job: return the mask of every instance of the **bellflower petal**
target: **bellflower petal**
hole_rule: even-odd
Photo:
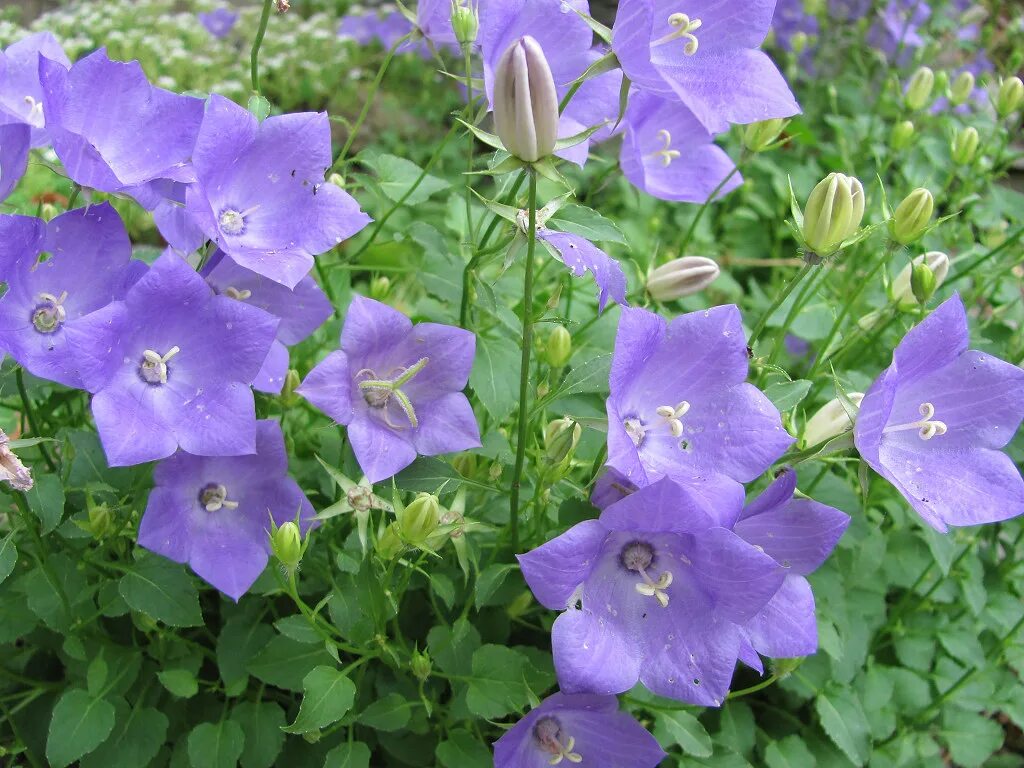
[[[6,199],[12,192],[26,171],[30,144],[30,130],[28,126],[18,124],[0,125],[0,202]]]
[[[752,646],[759,653],[770,658],[794,658],[814,654],[818,648],[818,640],[814,598],[809,583],[804,577],[794,574],[786,577],[781,587],[761,612],[746,623],[745,630]]]
[[[552,627],[552,650],[557,677],[561,688],[568,693],[585,693],[616,694],[631,689],[640,679],[642,659],[637,649],[630,646],[621,632],[616,630],[606,618],[592,611],[569,608],[556,619]]]
[[[44,127],[47,108],[44,104],[43,90],[40,83],[40,59],[45,58],[66,69],[72,65],[60,44],[50,32],[41,32],[26,37],[16,42],[0,53],[0,123],[13,123],[29,125],[31,132],[31,146],[40,147],[50,142]]]
[[[537,233],[538,239],[550,246],[575,277],[580,277],[589,271],[593,276],[598,288],[598,313],[602,312],[609,298],[621,305],[627,304],[626,297],[627,285],[625,276],[619,263],[582,236],[545,228],[538,228]]]
[[[524,578],[541,604],[552,610],[561,610],[566,608],[576,590],[586,578],[609,532],[607,527],[596,520],[586,520],[574,526],[564,533],[529,552],[517,556]]]

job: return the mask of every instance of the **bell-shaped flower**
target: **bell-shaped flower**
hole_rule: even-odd
[[[42,57],[39,67],[46,113],[46,130],[52,141],[54,150],[71,179],[83,186],[106,192],[131,194],[148,208],[156,204],[157,197],[149,186],[153,182],[166,179],[183,182],[195,180],[190,163],[203,110],[203,100],[170,92],[151,85],[138,62],[118,62],[109,60],[105,49],[100,49],[75,63],[69,70],[62,64]]]
[[[31,132],[28,126],[15,123],[0,126],[0,202],[6,200],[23,176],[27,168]]]
[[[277,333],[278,319],[260,309],[217,294],[179,255],[166,250],[122,298],[84,317],[65,330],[84,388],[93,393],[92,412],[110,466],[138,464],[168,457],[179,448],[201,456],[233,456],[255,452],[255,403],[250,386],[265,360]]]
[[[332,164],[330,129],[326,113],[295,113],[270,117],[260,123],[253,114],[225,98],[213,94],[209,100],[192,157],[198,183],[187,187],[186,208],[207,235],[238,264],[293,289],[313,266],[315,256],[327,251],[362,229],[370,220],[352,197],[333,184],[324,182],[324,173]]]
[[[8,216],[9,228],[22,230],[25,236],[12,239],[23,247],[12,266],[2,274],[9,290],[0,299],[0,348],[5,348],[15,360],[33,375],[75,388],[83,387],[69,333],[85,316],[123,297],[127,289],[146,272],[145,263],[131,260],[131,246],[128,234],[118,214],[108,202],[70,211],[46,223],[34,218]],[[48,259],[39,261],[42,253],[50,254]]]
[[[978,350],[970,350],[966,311],[959,296],[955,294],[909,332],[894,350],[892,365],[874,382],[862,401],[855,426],[855,444],[862,458],[877,472],[892,483],[928,524],[942,532],[950,526],[968,526],[1005,520],[1024,513],[1024,480],[1011,458],[1001,451],[1013,438],[1024,417],[1024,370]]]
[[[653,196],[666,200],[703,203],[725,179],[732,175],[719,191],[719,196],[727,194],[741,184],[743,180],[726,152],[714,143],[714,137],[685,105],[673,99],[633,89],[625,115],[625,133],[620,154],[620,165],[625,176],[633,185]]]
[[[635,492],[606,508],[598,519],[585,521],[531,552],[518,556],[523,575],[538,600],[549,609],[564,610],[552,628],[552,646],[558,682],[564,692],[612,694],[628,690],[639,681],[654,693],[697,705],[718,706],[724,701],[743,642],[743,626],[764,609],[783,583],[786,570],[769,556],[728,529],[736,520],[742,502],[729,492],[705,497],[666,478]]]
[[[50,142],[44,127],[46,120],[43,91],[40,81],[40,58],[43,57],[67,70],[72,65],[60,44],[50,32],[41,32],[26,37],[16,42],[0,53],[0,124],[18,123],[28,125],[31,130],[31,143],[34,148]]]
[[[806,577],[826,560],[847,528],[851,518],[843,512],[812,500],[793,498],[797,480],[795,471],[787,468],[755,500],[745,507],[733,529],[736,534],[771,557],[785,569],[786,575],[781,587],[764,608],[745,624],[746,640],[757,653],[770,658],[790,658],[810,655],[816,652],[818,644],[814,597]],[[750,662],[756,662],[756,655],[750,654]]]
[[[303,533],[312,525],[314,509],[298,485],[287,473],[287,456],[281,427],[275,420],[257,421],[255,432],[255,453],[241,456],[210,457],[198,456],[181,451],[159,463],[154,470],[154,483],[138,532],[138,544],[176,562],[188,563],[201,578],[236,601],[248,590],[266,566],[269,558],[271,519],[279,526],[297,519]]]
[[[559,101],[551,71],[542,48],[531,36],[524,36],[510,45],[499,59],[494,75],[494,119],[496,132],[509,153],[527,162],[533,162],[545,158],[553,152],[557,138],[559,118]]]
[[[749,359],[738,307],[727,305],[681,315],[668,323],[653,312],[637,308],[622,308],[610,374],[610,395],[607,402],[608,426],[608,464],[637,486],[643,486],[668,475],[685,484],[702,483],[731,487],[743,495],[738,483],[752,481],[777,460],[794,441],[782,426],[779,411],[760,390],[746,382]]]
[[[568,695],[558,692],[548,697],[521,719],[494,744],[494,768],[544,768],[555,765],[599,765],[620,768],[655,768],[666,756],[655,738],[629,714],[620,711],[616,697],[584,694]]]
[[[237,264],[218,250],[204,268],[202,274],[206,281],[218,294],[262,309],[280,320],[275,341],[259,373],[253,382],[254,389],[275,394],[281,392],[289,365],[288,347],[300,343],[310,336],[329,318],[333,311],[330,302],[312,277],[306,276],[291,290],[284,286]]]
[[[226,7],[221,7],[209,12],[201,12],[197,14],[199,20],[205,29],[214,37],[220,39],[229,35],[239,18],[239,14]]]
[[[341,335],[341,349],[331,353],[313,369],[296,391],[340,424],[346,425],[348,436],[360,467],[371,484],[387,479],[409,465],[418,454],[428,456],[471,449],[480,445],[479,432],[473,410],[462,391],[467,384],[475,353],[475,337],[471,332],[455,327],[432,323],[413,324],[404,314],[380,302],[355,295],[347,311]]]
[[[618,6],[613,32],[612,47],[627,77],[639,89],[675,97],[684,103],[710,132],[717,133],[725,131],[730,123],[742,124],[797,114],[800,109],[781,73],[768,56],[758,49],[770,28],[776,0],[690,0],[678,4],[651,0],[622,0]]]

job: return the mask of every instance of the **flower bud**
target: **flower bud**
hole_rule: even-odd
[[[432,671],[432,662],[428,653],[425,651],[414,650],[411,657],[410,665],[413,675],[422,682],[429,678]]]
[[[911,276],[911,286],[913,294],[917,301],[921,304],[925,304],[933,295],[937,287],[937,280],[935,274],[925,262],[913,265]]]
[[[544,431],[545,461],[552,465],[558,465],[570,458],[578,443],[582,432],[582,426],[570,418],[562,418],[549,423]]]
[[[905,120],[894,125],[890,140],[890,144],[893,149],[898,151],[908,148],[911,144],[913,140],[915,132],[915,127],[912,121]]]
[[[551,154],[556,142],[559,118],[558,98],[552,74],[542,49],[538,42],[530,36],[523,36],[503,53],[496,68],[494,91],[494,119],[496,131],[508,152],[526,162],[534,162]]]
[[[48,222],[50,221],[62,213],[52,202],[44,202],[40,207],[40,218],[44,221]]]
[[[556,325],[548,339],[545,350],[545,357],[548,364],[553,368],[559,368],[565,365],[570,359],[572,352],[572,341],[571,334],[564,326]]]
[[[891,234],[894,240],[903,245],[909,245],[921,237],[930,222],[934,208],[934,200],[930,191],[925,188],[917,188],[908,195],[897,207],[889,224]]]
[[[959,165],[970,165],[974,160],[979,143],[979,135],[977,131],[974,127],[969,126],[958,131],[951,145],[951,158],[953,162]]]
[[[0,482],[7,482],[16,490],[27,492],[33,488],[34,482],[29,469],[24,465],[18,457],[9,447],[9,438],[0,428]]]
[[[835,397],[815,413],[807,422],[804,428],[801,444],[805,448],[818,445],[851,429],[853,425],[841,401]],[[855,405],[859,406],[864,396],[864,393],[850,393],[846,396]]]
[[[650,296],[657,301],[664,302],[670,301],[702,291],[712,283],[720,274],[720,270],[716,262],[709,258],[694,256],[686,256],[671,261],[653,270],[648,277],[647,290]]]
[[[798,56],[806,49],[810,41],[809,35],[802,31],[797,31],[790,37],[790,46],[794,54]]]
[[[954,107],[960,106],[966,102],[973,92],[975,87],[975,76],[969,71],[962,71],[954,80],[950,88],[949,95],[949,102]]]
[[[378,301],[383,301],[387,296],[390,290],[391,282],[387,276],[378,276],[371,280],[369,292],[370,297]]]
[[[782,131],[789,121],[781,118],[776,118],[748,124],[743,131],[743,142],[747,149],[756,153],[764,151],[776,141]]]
[[[908,84],[905,95],[905,103],[908,109],[917,111],[924,108],[930,103],[935,83],[935,73],[928,67],[922,66],[912,76]]]
[[[1012,76],[1001,81],[996,100],[996,109],[999,117],[1004,118],[1020,108],[1024,100],[1024,85],[1020,77]]]
[[[408,505],[397,512],[397,522],[398,532],[404,541],[414,546],[424,544],[427,539],[437,528],[440,523],[441,508],[438,498],[432,494],[421,493]]]
[[[280,397],[282,404],[288,407],[296,405],[299,401],[299,396],[295,395],[295,390],[301,385],[301,378],[298,372],[294,369],[289,369],[286,374]]]
[[[346,188],[344,177],[342,175],[335,172],[332,172],[327,178],[327,182],[339,188],[344,189]]]
[[[904,310],[910,309],[918,303],[917,293],[913,286],[913,280],[914,270],[921,266],[926,267],[935,281],[928,299],[944,281],[949,273],[950,261],[946,254],[938,251],[932,251],[925,254],[917,256],[897,275],[892,284],[892,294],[894,301],[898,302],[899,307]],[[927,279],[919,276],[918,280]]]
[[[470,7],[462,4],[462,0],[452,0],[451,9],[451,22],[453,31],[457,40],[461,46],[470,45],[476,40],[479,28],[479,15],[477,6]]]
[[[301,533],[296,523],[289,521],[271,531],[271,547],[274,554],[287,569],[294,570],[302,558],[302,538]]]
[[[385,529],[383,534],[378,537],[375,548],[379,557],[384,560],[391,560],[398,556],[406,547],[398,532],[397,524],[393,523]]]
[[[949,84],[949,76],[948,72],[944,70],[941,70],[935,73],[934,88],[934,92],[939,93],[943,93],[947,91]]]
[[[864,189],[857,178],[839,173],[831,173],[812,190],[805,207],[803,235],[807,246],[817,254],[826,255],[836,250],[841,243],[856,233],[863,217],[865,208]]]
[[[812,16],[816,16],[823,12],[824,8],[824,0],[803,0],[803,8],[806,15]]]

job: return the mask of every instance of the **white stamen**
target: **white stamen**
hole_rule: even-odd
[[[680,151],[671,149],[671,143],[672,139],[669,130],[662,129],[658,131],[657,136],[663,144],[662,148],[651,153],[651,156],[659,157],[663,166],[667,167],[671,165],[672,161],[681,157]]]
[[[702,21],[698,19],[691,19],[686,13],[673,13],[668,18],[667,22],[674,30],[651,43],[652,47],[660,46],[678,39],[685,39],[684,53],[690,57],[698,51],[699,41],[693,33],[702,26]]]
[[[140,365],[139,372],[144,381],[150,384],[166,384],[168,379],[168,371],[167,362],[181,351],[178,346],[173,346],[166,354],[162,355],[150,349],[143,350],[143,361]]]
[[[575,738],[570,736],[564,746],[557,742],[560,751],[549,759],[549,764],[553,766],[561,763],[563,759],[567,759],[571,763],[577,764],[581,763],[583,758],[581,754],[574,752]]]
[[[651,578],[644,568],[637,568],[643,580],[643,581],[634,585],[637,592],[645,596],[655,597],[663,609],[669,605],[669,597],[666,591],[673,581],[672,575],[670,571],[663,572],[656,581]]]
[[[250,290],[246,289],[237,289],[232,286],[229,286],[222,291],[222,294],[232,299],[243,301],[248,300],[252,294]]]
[[[919,414],[923,417],[920,420],[899,425],[889,426],[883,430],[883,434],[902,431],[917,430],[921,440],[929,440],[935,436],[943,436],[948,430],[947,425],[942,421],[934,419],[935,411],[934,405],[929,402],[924,402],[919,407]]]
[[[66,311],[63,305],[68,296],[67,291],[63,291],[59,296],[44,292],[39,294],[38,299],[40,303],[32,315],[32,322],[37,331],[44,333],[54,333],[66,320]]]
[[[26,118],[30,121],[34,121],[38,115],[38,121],[42,121],[43,117],[43,105],[41,101],[37,100],[32,95],[26,95],[24,98],[25,103],[31,108]]]
[[[200,501],[207,512],[215,512],[219,511],[223,508],[233,510],[239,506],[238,502],[226,499],[228,492],[226,488],[223,484],[212,484],[205,487],[200,493]]]

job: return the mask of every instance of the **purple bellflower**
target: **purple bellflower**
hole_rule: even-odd
[[[69,71],[61,63],[40,59],[40,72],[46,112],[46,129],[52,141],[54,150],[72,179],[83,186],[106,192],[121,192],[132,196],[150,210],[160,198],[151,189],[152,182],[167,179],[183,182],[194,181],[194,176],[189,162],[202,116],[203,100],[180,95],[150,85],[138,62],[112,62],[103,48],[75,63]]]
[[[792,658],[816,653],[818,645],[814,598],[806,576],[820,566],[830,554],[848,526],[850,518],[843,512],[811,500],[793,498],[797,480],[795,471],[787,467],[763,493],[743,510],[733,530],[740,537],[769,555],[785,569],[786,575],[782,585],[765,607],[744,626],[746,640],[757,653],[770,658]],[[758,662],[753,665],[762,671]],[[757,657],[751,654],[751,662]]]
[[[613,30],[613,48],[625,73],[638,89],[676,95],[712,133],[723,132],[730,122],[744,124],[772,118],[788,117],[798,113],[800,109],[782,75],[768,56],[759,49],[770,27],[776,0],[692,0],[683,4],[672,0],[623,0],[619,3]]]
[[[742,496],[739,483],[753,480],[779,458],[794,441],[782,426],[779,412],[762,392],[747,382],[748,356],[739,310],[733,304],[681,315],[668,324],[655,313],[639,308],[622,308],[610,374],[610,396],[607,402],[608,422],[608,464],[639,487],[668,475],[687,485],[697,481],[731,487]]]
[[[462,391],[467,384],[475,353],[475,335],[457,327],[431,323],[413,324],[404,314],[384,304],[355,295],[347,311],[341,335],[341,349],[331,353],[310,372],[297,391],[347,430],[357,461],[371,484],[391,477],[412,462],[418,454],[428,456],[471,449],[480,445],[479,432],[473,410]]]
[[[267,565],[270,550],[269,533],[271,516],[277,526],[298,518],[302,532],[309,528],[315,511],[296,482],[287,475],[287,458],[282,431],[277,421],[263,420],[255,425],[255,454],[229,457],[206,457],[180,452],[158,464],[154,472],[155,488],[151,491],[138,534],[138,544],[177,562],[188,563],[201,578],[236,601],[248,590]]]
[[[10,46],[0,54],[0,124],[21,123],[30,126],[32,146],[37,147],[50,142],[44,129],[45,121],[43,102],[43,92],[40,82],[40,58],[44,57],[66,69],[72,65],[57,40],[47,31],[26,37]]]
[[[885,54],[891,60],[902,67],[912,59],[915,50],[923,46],[925,42],[919,31],[931,16],[931,7],[922,0],[889,0],[868,32],[867,39],[868,43]]]
[[[10,448],[10,439],[0,428],[0,483],[7,482],[13,489],[26,492],[32,489],[34,485],[34,481],[31,475],[31,471]]]
[[[425,38],[435,45],[457,51],[460,48],[451,23],[452,9],[452,0],[420,0],[416,6],[416,25]]]
[[[198,18],[201,23],[212,36],[219,39],[227,36],[233,29],[240,15],[226,7],[220,7],[211,12],[199,13]]]
[[[304,341],[329,318],[333,311],[330,302],[312,277],[306,276],[291,290],[280,284],[238,265],[219,251],[213,255],[202,273],[206,280],[218,294],[255,306],[280,319],[276,338],[262,368],[252,384],[256,390],[277,394],[281,391],[289,364],[289,355],[287,347]]]
[[[666,478],[635,492],[604,510],[599,519],[585,521],[531,552],[518,556],[523,575],[538,601],[552,610],[563,610],[552,628],[552,646],[558,682],[565,693],[613,694],[629,690],[638,680],[654,693],[694,704],[719,707],[725,699],[743,640],[743,626],[764,608],[782,585],[786,571],[769,556],[728,529],[739,514],[741,501],[729,492],[706,498]]]
[[[719,196],[724,196],[743,183],[727,153],[713,142],[713,136],[685,105],[675,100],[663,98],[655,94],[634,90],[629,99],[624,121],[626,128],[620,155],[620,164],[627,179],[636,187],[655,197],[666,200],[703,203],[729,175],[733,175],[720,191]]]
[[[30,126],[19,124],[0,125],[0,203],[11,194],[26,171],[31,138]]]
[[[806,11],[804,0],[778,0],[772,22],[772,30],[779,45],[785,50],[793,51],[793,39],[795,35],[802,34],[810,38],[819,35],[819,23],[816,16]],[[809,51],[804,51],[801,57],[801,64],[809,64]]]
[[[930,526],[944,532],[951,526],[967,526],[1004,520],[1024,513],[1024,480],[1012,461],[1002,450],[1013,438],[1024,416],[1024,369],[970,348],[966,313],[959,295],[953,295],[907,334],[895,349],[892,364],[874,383],[863,399],[855,425],[855,444],[862,458],[877,472],[892,483]]]
[[[17,262],[29,255],[34,257],[38,255],[41,249],[40,244],[45,234],[46,223],[35,217],[2,214],[0,218],[0,272],[6,283],[6,275],[11,274]]]
[[[209,100],[193,156],[198,183],[187,188],[186,208],[203,230],[238,264],[293,289],[313,266],[314,258],[361,230],[370,220],[353,198],[332,183],[324,183],[324,173],[332,164],[329,122],[326,113],[297,113],[271,117],[259,123],[254,115],[225,98],[213,94]]]
[[[24,228],[36,234],[21,240],[24,251],[3,277],[10,287],[0,301],[0,348],[6,348],[14,359],[32,374],[71,387],[82,388],[69,333],[83,317],[124,296],[125,291],[147,271],[144,263],[131,260],[131,246],[128,234],[118,214],[108,202],[63,213],[47,224],[25,217],[10,217],[24,220]],[[52,255],[41,263],[38,257],[44,252]]]
[[[570,695],[555,693],[540,703],[494,744],[494,768],[547,768],[565,761],[565,765],[598,766],[614,765],[618,768],[655,768],[666,755],[657,742],[632,716],[619,710],[617,698],[610,696],[588,695]]]
[[[66,340],[76,359],[84,388],[93,393],[92,412],[110,466],[125,466],[169,457],[179,447],[190,453],[207,456],[233,456],[255,452],[255,403],[250,386],[265,360],[275,338],[279,320],[259,309],[216,293],[178,254],[166,250],[154,263],[146,275],[129,289],[123,298],[82,318],[65,330]]]

